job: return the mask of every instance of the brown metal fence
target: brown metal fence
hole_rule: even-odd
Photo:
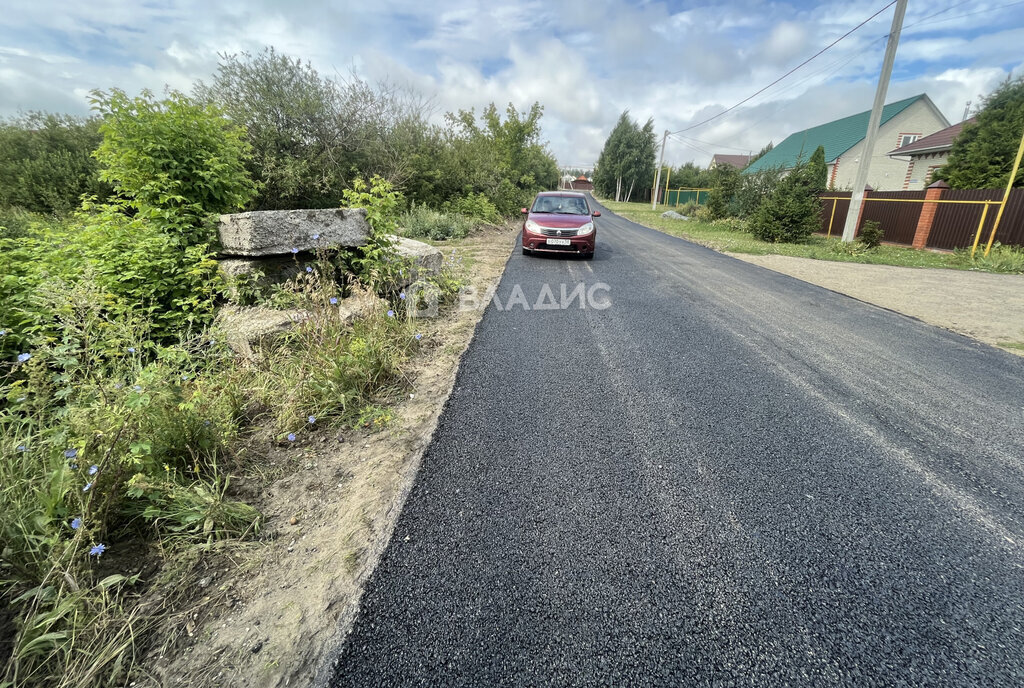
[[[883,232],[883,241],[908,245],[912,244],[923,204],[898,202],[894,203],[886,203],[883,199],[924,199],[924,192],[908,191],[886,192],[872,192],[868,193],[871,199],[882,199],[864,203],[858,230],[862,228],[865,222],[872,221],[878,222]]]
[[[941,201],[975,201],[980,203],[938,203],[927,243],[928,248],[949,249],[972,247],[983,212],[986,218],[981,233],[981,245],[987,242],[998,213],[998,205],[989,205],[986,213],[982,201],[1000,201],[1004,191],[997,189],[975,190],[947,190],[941,196]],[[883,239],[888,242],[911,245],[924,204],[907,200],[925,201],[926,191],[872,192],[868,193],[857,229],[858,234],[865,221],[878,220],[883,231]],[[1011,190],[995,240],[1003,244],[1024,245],[1024,188]],[[832,236],[841,236],[850,201],[850,192],[827,192],[822,194],[821,233]],[[884,199],[901,200],[887,203]]]

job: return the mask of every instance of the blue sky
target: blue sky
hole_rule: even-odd
[[[439,121],[445,111],[512,102],[523,111],[535,100],[545,105],[544,132],[552,151],[564,165],[592,164],[618,114],[627,107],[638,120],[654,117],[657,129],[678,130],[716,114],[766,85],[887,4],[885,0],[866,5],[857,3],[545,1],[429,2],[410,0],[317,3],[268,0],[161,0],[137,3],[96,0],[85,3],[15,0],[6,4],[0,35],[0,116],[33,109],[86,113],[88,90],[116,86],[131,92],[146,88],[159,92],[165,85],[186,91],[215,70],[218,53],[261,50],[266,45],[310,61],[324,74],[348,78],[353,69],[362,77],[406,86],[429,98]],[[959,121],[967,101],[976,103],[1008,76],[1024,74],[1024,2],[963,2],[959,0],[911,0],[888,101],[926,92],[951,122]],[[891,8],[838,45],[753,101],[689,133],[690,141],[670,143],[666,159],[677,164],[690,160],[706,165],[712,152],[754,151],[797,130],[869,108],[892,14]]]

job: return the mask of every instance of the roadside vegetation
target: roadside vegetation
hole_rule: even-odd
[[[258,55],[227,56],[210,84],[198,84],[194,94],[130,95],[116,89],[92,93],[93,118],[34,113],[6,121],[0,129],[0,668],[0,686],[124,686],[137,674],[139,658],[195,586],[191,573],[203,558],[222,556],[261,534],[261,516],[231,484],[246,471],[246,446],[256,441],[288,445],[331,428],[380,428],[392,420],[387,406],[408,388],[407,367],[424,342],[399,279],[409,269],[386,236],[396,233],[442,241],[465,236],[482,223],[500,223],[532,194],[557,183],[557,166],[540,141],[540,105],[523,114],[510,105],[503,119],[493,105],[478,119],[472,111],[449,115],[446,126],[429,125],[423,103],[385,85],[325,80],[308,65],[268,50]],[[366,207],[372,232],[370,244],[355,251],[320,251],[304,272],[275,291],[271,301],[307,311],[308,320],[244,358],[234,355],[214,319],[229,287],[215,265],[217,214],[254,208]],[[379,310],[351,324],[341,318],[337,303],[357,289],[381,298]],[[454,299],[463,279],[454,257],[432,281],[443,305]]]
[[[819,235],[811,235],[799,243],[766,241],[754,235],[746,221],[735,218],[712,220],[691,219],[687,221],[661,217],[666,208],[661,205],[652,212],[650,203],[618,203],[602,199],[603,204],[611,210],[633,221],[669,234],[683,238],[719,251],[757,255],[782,255],[832,261],[917,267],[944,268],[1018,274],[1024,274],[1024,247],[995,246],[987,259],[979,252],[972,261],[969,248],[949,253],[916,250],[911,248],[882,244],[870,247],[861,241],[846,243],[835,237],[829,238]]]

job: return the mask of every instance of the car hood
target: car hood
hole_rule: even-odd
[[[591,216],[582,214],[578,215],[542,213],[530,213],[527,218],[542,226],[554,228],[574,228],[579,227],[591,221]]]

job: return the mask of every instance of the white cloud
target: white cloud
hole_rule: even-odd
[[[86,112],[88,90],[118,86],[132,93],[146,87],[159,93],[165,85],[182,90],[215,71],[218,53],[259,50],[266,45],[311,61],[323,74],[344,76],[353,66],[364,76],[411,86],[435,102],[438,112],[512,102],[522,111],[536,100],[545,105],[544,133],[561,162],[579,164],[594,160],[619,112],[627,108],[641,121],[654,116],[657,129],[681,129],[716,114],[770,82],[862,21],[873,9],[837,0],[806,6],[747,1],[671,8],[663,2],[628,3],[623,0],[568,0],[561,3],[453,0],[439,7],[419,0],[381,0],[371,3],[293,3],[285,6],[274,0],[172,0],[160,3],[128,3],[112,0],[70,4],[43,0],[7,7],[0,33],[0,116],[25,108]],[[743,106],[706,125],[685,133],[690,142],[668,146],[669,161],[706,163],[718,144],[753,151],[796,130],[869,108],[891,15],[887,11],[806,67]],[[1024,41],[1024,7],[992,9],[1000,3],[967,6],[946,0],[949,11],[931,18],[944,7],[913,5],[908,12],[889,101],[926,91],[952,122],[959,118],[965,102],[991,90],[1011,71],[1023,68],[1019,47]]]

